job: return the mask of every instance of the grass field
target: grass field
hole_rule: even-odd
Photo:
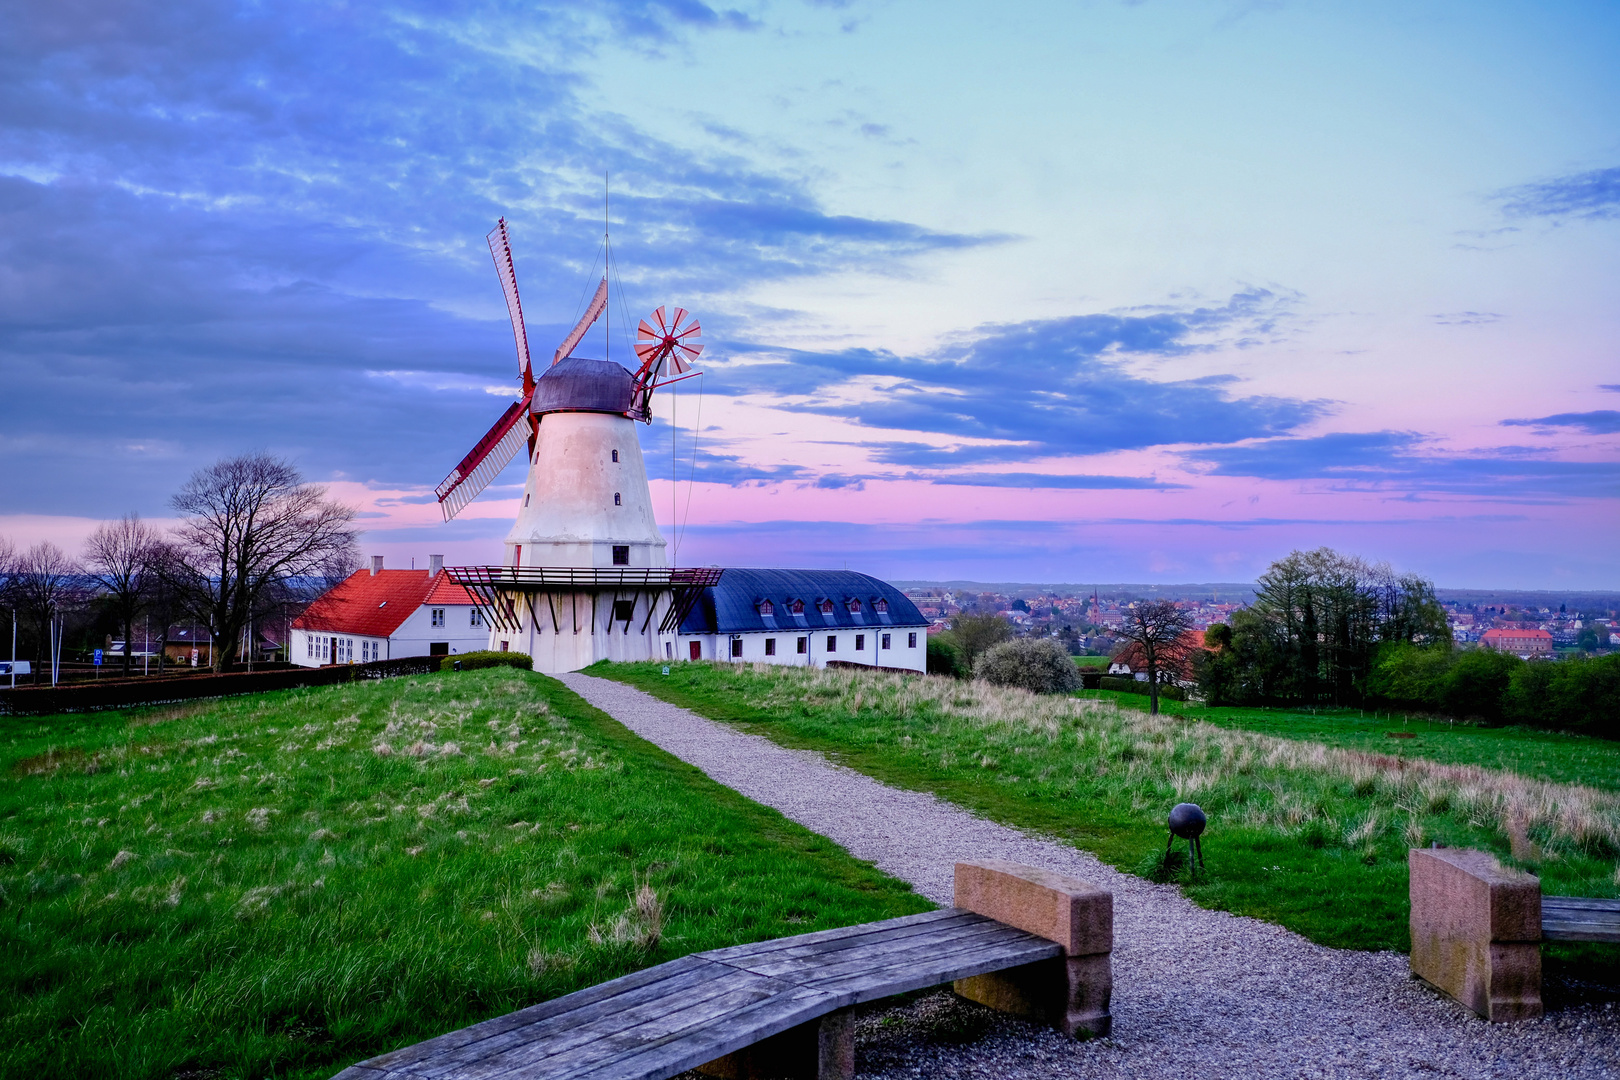
[[[1344,947],[1408,949],[1406,849],[1435,842],[1495,850],[1539,871],[1549,892],[1604,896],[1620,893],[1620,795],[1591,788],[1538,782],[1499,770],[1397,758],[1225,728],[1171,714],[1156,717],[1106,701],[1035,695],[944,678],[833,670],[682,663],[663,676],[658,665],[597,665],[591,673],[619,679],[719,720],[735,723],[787,745],[824,750],[853,768],[896,785],[931,791],[997,820],[1059,836],[1127,871],[1156,876],[1166,844],[1165,814],[1176,801],[1198,801],[1210,815],[1207,877],[1177,876],[1197,903],[1275,921],[1322,943]]]
[[[288,692],[133,713],[0,720],[0,993],[0,1073],[7,1077],[322,1077],[355,1060],[696,950],[924,910],[929,903],[822,839],[722,787],[634,736],[552,680],[507,668]]]
[[[1320,743],[1333,747],[1452,764],[1471,764],[1516,772],[1529,778],[1558,783],[1577,783],[1620,792],[1620,742],[1522,727],[1490,727],[1356,709],[1216,708],[1161,699],[1163,713],[1198,719],[1221,727]],[[1080,696],[1145,711],[1149,705],[1145,696],[1104,691],[1083,691]],[[1408,738],[1391,737],[1391,732],[1412,736]]]

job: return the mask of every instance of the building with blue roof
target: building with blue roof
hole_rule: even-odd
[[[930,622],[899,589],[870,575],[844,570],[725,568],[716,583],[703,589],[678,625],[677,639],[665,654],[670,658],[723,660],[821,667],[832,661],[923,671],[926,667],[926,630]]]

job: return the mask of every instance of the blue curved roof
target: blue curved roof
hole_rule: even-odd
[[[615,362],[570,357],[557,362],[545,370],[537,380],[531,407],[533,414],[561,411],[591,411],[624,414],[631,408],[634,378],[625,368]]]
[[[718,584],[706,589],[679,626],[682,634],[813,631],[825,628],[924,627],[929,622],[899,589],[871,576],[847,570],[810,570],[725,568]],[[795,601],[803,604],[803,614],[794,614]],[[831,612],[822,610],[830,602]]]

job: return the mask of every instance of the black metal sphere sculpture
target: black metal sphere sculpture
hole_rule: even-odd
[[[1180,837],[1188,842],[1188,863],[1194,874],[1204,865],[1201,847],[1201,836],[1207,825],[1207,817],[1199,806],[1189,803],[1179,803],[1171,811],[1168,818],[1170,834],[1167,843],[1164,863],[1168,867],[1170,852],[1175,838]]]
[[[1184,839],[1191,840],[1198,838],[1207,826],[1207,817],[1198,805],[1189,803],[1179,803],[1171,810],[1168,820],[1169,829],[1175,835]]]

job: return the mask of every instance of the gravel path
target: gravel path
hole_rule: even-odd
[[[760,736],[744,734],[622,684],[576,673],[558,676],[567,686],[650,741],[703,770],[714,779],[835,841],[943,905],[951,901],[953,864],[960,859],[1003,858],[1076,876],[1113,890],[1115,900],[1113,1035],[1081,1044],[1044,1029],[993,1016],[939,995],[862,1024],[860,1075],[878,1077],[1196,1077],[1200,1080],[1321,1077],[1620,1078],[1620,1007],[1611,995],[1548,984],[1549,1016],[1538,1022],[1493,1026],[1409,978],[1405,955],[1334,950],[1262,921],[1197,908],[1173,889],[1120,873],[1078,849],[984,820],[930,795],[891,788],[813,753],[785,749]]]

